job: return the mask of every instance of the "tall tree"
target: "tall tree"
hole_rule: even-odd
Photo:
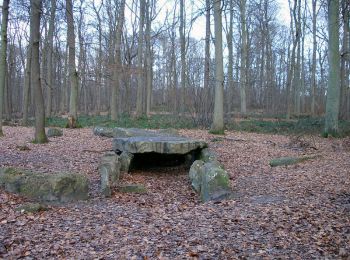
[[[68,54],[69,55],[68,60],[69,65],[70,93],[69,111],[68,124],[69,128],[74,128],[77,126],[78,112],[77,114],[78,104],[78,73],[76,69],[75,58],[75,37],[74,26],[73,11],[73,7],[72,0],[66,0],[66,8],[67,30]]]
[[[31,85],[33,89],[34,93],[35,109],[35,137],[34,141],[37,143],[43,143],[47,142],[47,138],[45,132],[45,113],[44,100],[41,85],[40,70],[39,47],[41,38],[40,29],[40,23],[42,8],[42,0],[31,0],[31,9],[30,30],[31,34],[30,38],[32,42],[31,43],[31,52],[32,56],[31,61]]]
[[[247,52],[248,44],[247,35],[246,14],[246,0],[240,0],[239,4],[240,14],[241,37],[241,61],[240,82],[240,96],[241,112],[242,114],[246,114],[247,110],[246,99],[246,93],[247,71],[247,64],[248,50]]]
[[[223,58],[222,35],[222,17],[221,0],[215,0],[213,6],[214,11],[215,45],[215,96],[214,105],[213,122],[211,128],[211,132],[216,133],[224,133],[224,123],[223,100],[223,86],[224,82],[223,63]]]
[[[4,97],[5,81],[7,66],[6,57],[7,59],[7,29],[8,25],[9,5],[10,0],[5,0],[3,2],[2,11],[2,15],[1,36],[1,40],[0,61],[0,136],[3,136],[2,123],[3,105]]]
[[[185,112],[185,100],[186,80],[186,49],[185,28],[185,10],[184,12],[185,4],[185,0],[180,0],[180,24],[179,28],[180,40],[181,68],[180,75],[181,82],[180,97],[180,112]]]
[[[340,63],[339,40],[339,0],[328,0],[328,31],[329,35],[328,44],[328,54],[329,64],[328,81],[327,98],[326,105],[325,126],[325,130],[324,132],[325,136],[338,134],[338,120],[339,110],[340,88],[340,83],[339,79],[340,75]]]
[[[138,80],[137,95],[136,112],[136,116],[139,117],[143,114],[143,84],[144,84],[143,80],[144,76],[143,65],[143,43],[144,29],[143,29],[145,21],[145,0],[140,0],[140,4],[139,25],[138,46],[137,60],[138,58]]]
[[[55,27],[56,8],[56,0],[51,0],[51,11],[50,17],[48,34],[47,41],[47,52],[48,50],[47,57],[47,99],[46,110],[46,114],[49,118],[51,116],[52,106],[52,100],[53,78],[53,39]]]
[[[312,0],[312,37],[313,41],[312,54],[312,61],[311,82],[311,113],[314,117],[316,113],[315,109],[316,103],[316,65],[317,39],[317,29],[316,25],[317,13],[316,9],[317,5],[317,0]]]
[[[113,82],[111,92],[111,102],[110,100],[111,108],[111,120],[117,120],[118,116],[118,97],[120,90],[120,75],[122,63],[121,62],[122,36],[124,24],[125,0],[122,0],[120,5],[118,21],[117,26],[116,36],[115,53],[115,67],[113,71]]]

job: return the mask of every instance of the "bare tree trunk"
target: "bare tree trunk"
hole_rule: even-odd
[[[210,39],[211,35],[210,24],[210,13],[211,5],[210,0],[206,0],[206,24],[205,45],[205,54],[204,75],[204,98],[205,102],[206,103],[202,104],[204,115],[203,115],[205,120],[209,119],[209,109],[211,101],[210,90]]]
[[[139,25],[138,46],[138,52],[137,56],[138,60],[138,85],[137,92],[136,113],[136,117],[138,117],[142,116],[143,112],[143,84],[144,84],[143,80],[144,76],[143,71],[143,37],[144,33],[143,29],[144,25],[145,7],[145,0],[140,0],[140,14]]]
[[[214,9],[215,36],[215,59],[216,63],[215,70],[215,96],[214,105],[213,122],[210,130],[214,133],[223,134],[224,132],[224,123],[223,100],[223,86],[224,82],[223,65],[223,59],[222,36],[222,19],[221,0],[216,0],[213,5]]]
[[[56,5],[56,0],[51,0],[51,10],[49,26],[48,37],[47,42],[48,40],[48,47],[47,52],[48,50],[47,63],[47,81],[48,79],[47,86],[47,99],[46,110],[46,114],[49,118],[51,116],[52,106],[52,99],[53,79],[53,38],[55,25]]]
[[[120,7],[117,28],[116,37],[115,58],[115,67],[113,71],[113,82],[111,92],[111,99],[110,103],[111,111],[111,120],[117,120],[118,118],[118,98],[120,91],[120,79],[119,75],[121,71],[121,65],[122,67],[121,58],[121,47],[122,36],[124,24],[125,0],[122,0]]]
[[[40,21],[42,9],[42,0],[31,0],[31,19],[30,21],[31,37],[30,37],[32,41],[31,48],[32,57],[31,62],[31,85],[35,94],[35,137],[34,141],[37,143],[43,143],[47,142],[47,138],[45,132],[45,111],[43,95],[41,85],[39,55],[40,31]]]
[[[339,41],[339,17],[338,13],[339,9],[339,0],[328,0],[328,30],[329,34],[328,47],[329,71],[328,80],[328,85],[326,106],[325,125],[325,130],[324,132],[325,136],[332,135],[338,135],[338,120],[339,110],[340,88],[340,83],[339,79],[340,75],[340,64]]]
[[[241,50],[242,48],[241,55],[241,61],[240,82],[240,96],[241,112],[242,114],[246,114],[247,110],[246,99],[246,93],[247,71],[247,44],[248,46],[247,39],[246,17],[246,0],[240,0],[240,12],[241,34],[241,42],[242,45]]]
[[[185,112],[185,100],[186,80],[186,49],[185,28],[185,12],[184,10],[185,0],[180,0],[180,24],[179,28],[180,38],[181,68],[180,75],[181,80],[180,99],[180,112],[183,113]]]
[[[312,56],[312,62],[311,81],[311,115],[314,116],[316,115],[315,111],[316,93],[316,59],[317,43],[316,32],[317,34],[316,21],[317,17],[316,8],[317,0],[312,0],[312,35],[313,39]]]
[[[25,70],[24,81],[23,100],[23,109],[22,107],[23,115],[22,124],[23,126],[27,126],[28,124],[28,117],[29,103],[30,91],[31,71],[31,48],[30,44],[27,48],[27,56]]]
[[[146,113],[149,118],[151,115],[151,111],[152,91],[152,80],[153,82],[152,75],[153,75],[152,60],[151,38],[151,24],[152,20],[151,19],[153,7],[151,1],[152,0],[148,0],[146,4],[147,5],[146,12],[146,30],[145,34],[146,44]]]
[[[234,90],[233,73],[233,62],[234,64],[233,55],[233,17],[234,13],[233,0],[230,0],[230,5],[229,10],[230,8],[230,14],[229,27],[227,36],[228,54],[228,102],[227,100],[228,107],[228,111],[226,112],[230,113],[232,111],[233,95]]]
[[[7,60],[7,29],[8,25],[9,5],[10,0],[5,0],[3,1],[2,10],[2,18],[1,31],[1,35],[0,64],[0,136],[3,136],[2,124],[3,106],[4,99],[5,79],[6,75],[7,65],[6,58]]]
[[[78,72],[76,71],[75,56],[75,39],[74,26],[73,11],[73,7],[72,0],[66,0],[66,7],[67,29],[67,37],[69,56],[69,67],[70,89],[69,115],[68,122],[68,126],[71,128],[76,128],[77,126],[78,112],[77,114],[78,102]]]
[[[350,12],[350,2],[346,1],[347,0],[342,0],[342,7],[343,29],[342,45],[341,62],[341,95],[340,106],[341,110],[340,111],[340,117],[343,119],[349,119],[350,115],[350,102],[349,97],[350,99],[349,86],[349,78],[350,50],[350,32],[349,28]]]

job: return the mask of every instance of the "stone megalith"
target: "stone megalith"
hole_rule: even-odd
[[[100,181],[101,187],[101,193],[106,197],[107,197],[111,196],[112,191],[111,189],[118,183],[120,176],[120,169],[121,165],[119,160],[119,156],[113,152],[107,152],[101,159],[101,161],[99,165]]]
[[[88,181],[86,177],[82,175],[73,173],[54,173],[56,174],[39,173],[26,170],[11,168],[0,168],[0,188],[2,188],[9,192],[16,193],[23,196],[45,202],[61,203],[88,199]]]

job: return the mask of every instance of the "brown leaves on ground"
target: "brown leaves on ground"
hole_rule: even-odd
[[[91,197],[90,201],[62,206],[52,206],[49,211],[30,213],[16,211],[17,207],[27,201],[23,199],[0,190],[0,258],[102,258],[145,259],[227,259],[248,257],[269,259],[282,258],[298,259],[341,258],[346,259],[350,257],[350,166],[348,140],[327,139],[303,137],[302,143],[291,143],[291,138],[283,136],[228,132],[224,138],[218,138],[201,130],[181,131],[186,136],[204,139],[217,154],[231,176],[232,186],[236,194],[236,199],[222,202],[201,204],[190,186],[187,176],[188,168],[174,168],[138,170],[123,177],[123,183],[143,184],[149,191],[145,194],[126,194],[115,191],[111,199],[104,199],[98,195],[99,179],[97,168],[99,160],[105,150],[111,149],[111,139],[93,136],[91,129],[66,129],[63,136],[50,139],[48,144],[32,144],[33,129],[18,127],[4,127],[5,137],[0,139],[0,166],[12,166],[30,168],[44,172],[69,171],[80,172],[89,177],[91,184]],[[315,153],[323,155],[316,159],[292,166],[271,168],[268,164],[269,160],[276,157],[309,155]],[[17,147],[26,145],[29,149],[22,150]]]

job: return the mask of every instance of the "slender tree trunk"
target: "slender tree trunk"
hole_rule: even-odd
[[[23,100],[23,106],[22,111],[23,109],[23,115],[22,124],[23,126],[27,126],[28,124],[28,115],[29,105],[30,91],[31,71],[31,47],[30,44],[27,48],[27,56],[25,70],[24,81]]]
[[[204,75],[204,101],[202,105],[201,103],[203,116],[205,121],[203,122],[207,123],[210,122],[210,106],[212,98],[210,95],[210,58],[211,60],[210,53],[210,39],[211,35],[210,22],[211,11],[210,13],[211,7],[211,2],[210,0],[206,0],[206,24],[205,45],[205,54]]]
[[[151,21],[152,11],[152,5],[151,0],[147,0],[146,17],[146,31],[145,35],[146,43],[146,113],[149,118],[151,116],[151,112],[152,90],[152,80],[153,82],[152,75],[153,75],[152,60],[151,38],[151,25],[152,19]]]
[[[248,46],[247,39],[246,17],[246,0],[240,0],[240,11],[241,33],[241,45],[242,43],[241,52],[241,61],[240,82],[240,95],[241,113],[246,115],[247,111],[246,98],[246,93],[247,71],[247,44]]]
[[[144,24],[145,4],[145,0],[140,0],[140,14],[139,25],[138,46],[138,51],[137,55],[138,63],[138,83],[137,92],[136,113],[136,117],[141,117],[143,113],[143,86],[144,82],[143,81],[144,77],[143,64],[143,43],[144,29],[143,31]]]
[[[52,106],[52,99],[53,79],[53,39],[55,24],[56,4],[56,0],[51,0],[51,11],[49,24],[48,39],[48,45],[47,52],[48,50],[47,63],[47,93],[47,97],[46,114],[49,118],[51,116]]]
[[[224,82],[223,63],[223,59],[222,36],[222,19],[221,0],[216,0],[213,5],[214,9],[215,38],[215,59],[216,63],[215,70],[215,96],[214,105],[213,122],[210,130],[214,133],[224,133],[224,123],[223,100],[223,86]]]
[[[316,8],[317,0],[312,0],[312,35],[313,39],[312,56],[312,60],[311,79],[311,115],[314,116],[316,115],[315,107],[316,97],[316,63],[317,39],[316,35],[317,31],[316,24],[316,17],[317,19]]]
[[[340,115],[341,119],[348,119],[350,116],[350,102],[349,97],[350,99],[349,86],[349,78],[350,50],[350,32],[349,28],[350,24],[349,25],[350,15],[350,3],[346,0],[342,0],[342,7],[343,29],[342,45],[341,62],[341,86]]]
[[[31,37],[30,37],[32,41],[31,46],[32,59],[31,60],[31,85],[35,94],[35,137],[34,141],[37,143],[43,143],[47,142],[47,138],[45,132],[45,111],[43,95],[41,85],[39,55],[40,31],[40,21],[42,9],[42,0],[31,0],[31,19],[30,21]]]
[[[179,28],[180,40],[180,48],[181,64],[180,79],[181,77],[180,102],[180,112],[183,113],[185,112],[185,101],[186,81],[186,49],[185,28],[185,10],[184,12],[185,4],[185,0],[180,0],[180,24]]]
[[[328,85],[326,106],[325,125],[325,130],[324,132],[325,136],[338,134],[338,120],[339,110],[340,88],[340,83],[339,79],[340,75],[340,64],[339,41],[339,17],[338,13],[339,9],[339,0],[328,0],[328,30],[329,34],[328,47],[329,71],[328,78]]]
[[[233,62],[234,64],[233,55],[233,21],[234,11],[233,0],[230,0],[230,5],[229,10],[230,8],[230,14],[229,27],[227,36],[228,52],[228,102],[227,100],[228,107],[228,111],[226,112],[230,113],[232,111],[233,95],[234,90],[233,73]]]
[[[76,69],[75,58],[75,39],[74,26],[73,11],[73,7],[72,0],[66,0],[66,7],[67,29],[67,37],[69,56],[68,60],[69,64],[69,68],[70,90],[69,115],[68,120],[68,126],[71,128],[76,128],[77,126],[78,112],[77,114],[78,104],[78,73]]]
[[[5,81],[7,66],[7,61],[6,63],[7,55],[7,29],[8,25],[9,5],[10,0],[5,0],[3,1],[2,10],[2,17],[1,32],[1,36],[0,63],[0,136],[3,136],[2,123],[3,107],[4,97]]]
[[[116,36],[115,58],[115,67],[113,71],[113,82],[111,92],[111,102],[110,100],[111,108],[111,120],[117,120],[118,118],[118,99],[120,87],[120,77],[119,77],[121,70],[122,63],[121,62],[121,50],[122,36],[124,24],[125,0],[122,0],[120,7],[120,9],[117,27]]]

